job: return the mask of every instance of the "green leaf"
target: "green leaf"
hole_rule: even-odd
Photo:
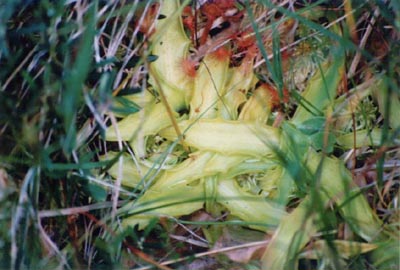
[[[140,106],[128,99],[124,97],[115,97],[115,101],[116,101],[118,105],[112,107],[111,110],[116,113],[117,113],[118,116],[125,116],[134,113],[138,112],[141,109]]]
[[[297,126],[298,130],[299,130],[305,134],[307,135],[311,135],[322,131],[324,128],[326,122],[326,118],[321,116],[314,116],[316,117],[311,117],[298,125]]]
[[[107,197],[107,192],[103,187],[98,185],[99,184],[91,183],[89,182],[87,186],[88,190],[93,198],[94,198],[94,200],[101,202],[101,201],[105,201]]]
[[[313,148],[318,151],[323,150],[324,153],[332,153],[334,149],[334,146],[336,142],[336,138],[334,134],[330,132],[326,132],[322,131],[314,134],[310,136],[310,139],[312,143]]]
[[[297,126],[314,117],[321,117],[329,106],[333,105],[334,99],[336,96],[338,86],[344,72],[344,55],[339,55],[335,60],[326,62],[321,66],[319,71],[311,78],[306,88],[302,94],[302,98],[299,100],[300,104],[291,120],[291,122]]]

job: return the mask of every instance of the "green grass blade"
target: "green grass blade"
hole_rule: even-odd
[[[82,98],[82,88],[92,65],[93,60],[92,56],[93,52],[93,42],[96,32],[96,17],[97,5],[95,1],[90,6],[85,14],[86,18],[85,19],[86,23],[76,58],[71,68],[66,67],[66,71],[65,90],[62,94],[61,108],[59,108],[59,112],[63,115],[64,121],[64,127],[66,135],[63,147],[65,153],[69,154],[75,147],[76,129],[76,118],[79,102]]]
[[[344,72],[344,56],[342,55],[333,60],[325,62],[320,69],[311,79],[302,95],[302,99],[306,100],[307,104],[313,104],[313,107],[309,107],[304,103],[297,108],[294,115],[291,120],[292,124],[299,125],[312,117],[323,116],[324,111],[330,106],[332,105],[337,93],[338,86]]]

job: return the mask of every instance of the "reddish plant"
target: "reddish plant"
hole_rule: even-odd
[[[229,0],[213,1],[211,0],[206,3],[200,8],[201,12],[207,19],[205,27],[201,37],[200,38],[200,45],[205,44],[208,38],[209,33],[214,22],[217,18],[222,17],[224,21],[232,22],[236,22],[240,20],[243,15],[243,11],[237,12],[235,5],[235,0]]]
[[[262,86],[269,95],[270,97],[270,105],[272,110],[277,108],[280,104],[281,102],[285,102],[285,103],[289,101],[289,93],[287,89],[285,88],[283,88],[283,94],[282,98],[281,98],[277,89],[271,85],[266,83],[265,82]]]
[[[158,12],[159,6],[158,2],[154,4],[152,4],[147,11],[139,25],[139,31],[141,32],[147,37],[151,36],[154,33],[155,29],[156,28],[151,29],[152,26],[156,18]]]
[[[216,58],[221,61],[223,61],[231,56],[231,53],[229,49],[225,47],[220,47],[211,54]]]
[[[189,58],[186,58],[182,60],[181,65],[183,72],[190,77],[194,78],[196,75],[198,64],[198,62]]]

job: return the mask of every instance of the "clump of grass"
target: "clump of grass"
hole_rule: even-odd
[[[104,234],[104,228],[80,213],[92,209],[99,220],[110,213],[111,206],[107,201],[113,185],[97,178],[92,172],[107,165],[99,161],[97,157],[105,149],[100,140],[106,121],[104,114],[112,99],[113,83],[117,83],[116,67],[128,60],[121,53],[122,38],[128,35],[131,30],[127,25],[133,20],[132,16],[139,4],[123,6],[119,3],[109,4],[94,2],[88,3],[60,1],[38,1],[15,4],[13,0],[1,3],[3,37],[0,52],[2,69],[1,74],[1,143],[2,193],[1,268],[20,268],[58,265],[68,268],[82,264],[96,265],[101,264],[103,259],[96,257],[94,242],[97,236]]]
[[[164,269],[170,264],[175,267],[208,268],[215,266],[261,267],[261,260],[265,268],[340,269],[361,269],[370,268],[395,269],[398,265],[399,127],[397,112],[399,106],[398,55],[399,9],[394,2],[336,3],[289,1],[284,3],[245,1],[229,6],[242,16],[218,14],[216,22],[230,16],[229,24],[212,25],[203,4],[196,1],[182,3],[170,16],[187,20],[181,36],[167,37],[169,24],[165,23],[161,32],[158,27],[165,21],[157,1],[6,1],[0,4],[0,207],[0,268],[62,268],[137,267],[151,265]],[[335,171],[342,171],[341,179],[358,190],[357,194],[338,194],[325,168],[327,163]],[[221,246],[230,242],[237,238],[251,256],[238,262]],[[240,143],[223,145],[228,139],[217,138],[227,132],[245,141],[251,140],[245,150]],[[157,42],[170,38],[183,45],[171,52],[157,46]],[[273,238],[261,243],[268,248],[263,257],[249,248],[264,236]],[[218,119],[259,121],[254,128],[258,133],[249,133],[244,125]],[[189,69],[167,65],[184,51],[183,64],[190,64]],[[285,148],[265,142],[285,133]],[[196,102],[205,86],[209,87],[207,103]],[[197,74],[202,74],[205,83],[190,87]],[[195,260],[186,266],[177,256],[194,256]],[[150,191],[169,191],[158,202]],[[373,224],[361,224],[364,213],[371,213]],[[274,253],[281,242],[287,252],[283,254]],[[167,217],[149,216],[149,211],[164,213]],[[242,37],[234,36],[233,27],[243,31]],[[350,207],[354,201],[358,202],[360,214]],[[270,151],[267,158],[257,156],[259,151]],[[240,74],[246,67],[251,69],[242,80]],[[308,146],[316,151],[303,158]],[[121,119],[127,123],[128,136],[122,128]],[[333,64],[325,64],[326,58],[336,58]],[[128,223],[144,215],[145,221]],[[174,86],[169,80],[177,76],[179,80]],[[113,143],[104,140],[114,133]],[[204,261],[207,255],[223,254]],[[236,192],[237,198],[229,199],[230,192]],[[253,161],[245,156],[254,152]],[[199,129],[196,123],[209,128]],[[209,36],[203,33],[210,27]],[[175,86],[185,85],[182,91]],[[241,66],[248,59],[250,64]]]

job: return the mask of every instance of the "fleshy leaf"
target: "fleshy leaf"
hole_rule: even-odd
[[[379,245],[374,244],[358,242],[342,240],[334,240],[329,243],[325,240],[319,240],[314,242],[312,250],[302,253],[299,257],[305,257],[309,259],[317,259],[324,255],[324,252],[329,252],[329,249],[334,248],[338,255],[345,259],[348,259],[354,256],[364,253],[369,252],[377,248]]]
[[[277,149],[279,149],[281,143],[280,138],[281,130],[269,126],[259,125],[253,122],[245,122],[231,121],[220,119],[200,119],[196,121],[185,120],[179,123],[180,128],[184,134],[184,140],[187,145],[201,150],[209,150],[228,155],[233,154],[255,156],[274,156]],[[170,140],[175,140],[177,137],[172,127],[161,130],[160,135]]]
[[[336,95],[338,86],[344,72],[344,56],[339,56],[335,61],[328,61],[322,65],[320,69],[310,80],[306,88],[302,94],[302,99],[300,100],[300,104],[291,120],[291,122],[297,126],[314,116],[322,116],[327,107],[332,104]]]
[[[249,222],[249,227],[252,228],[264,231],[268,231],[276,227],[280,221],[286,214],[284,208],[272,202],[269,202],[261,196],[253,195],[245,191],[238,185],[234,179],[219,179],[218,184],[218,191],[217,202],[221,204],[229,210],[231,214],[246,222]]]
[[[166,188],[161,191],[148,190],[138,199],[125,205],[119,210],[119,214],[125,216],[122,222],[123,227],[139,225],[139,229],[142,229],[154,218],[166,216],[170,217],[186,215],[195,212],[203,207],[204,199],[204,192],[202,183],[197,183],[197,185],[188,185],[184,183],[182,184],[176,185],[172,188]]]
[[[156,31],[152,37],[151,41],[153,45],[152,54],[157,56],[156,60],[150,63],[150,75],[149,82],[157,91],[160,86],[172,108],[178,110],[186,106],[186,95],[189,95],[193,87],[193,79],[185,74],[182,67],[182,62],[188,55],[191,42],[184,32],[182,21],[179,10],[180,5],[178,0],[171,0],[169,1],[162,1],[160,13],[163,17],[157,20]]]
[[[229,65],[229,57],[218,57],[214,54],[208,54],[201,63],[194,82],[193,96],[190,102],[190,118],[215,118],[217,115],[218,106],[217,105],[219,100],[221,100],[225,93],[225,84],[229,75],[228,71]],[[222,51],[224,48],[220,48]]]

